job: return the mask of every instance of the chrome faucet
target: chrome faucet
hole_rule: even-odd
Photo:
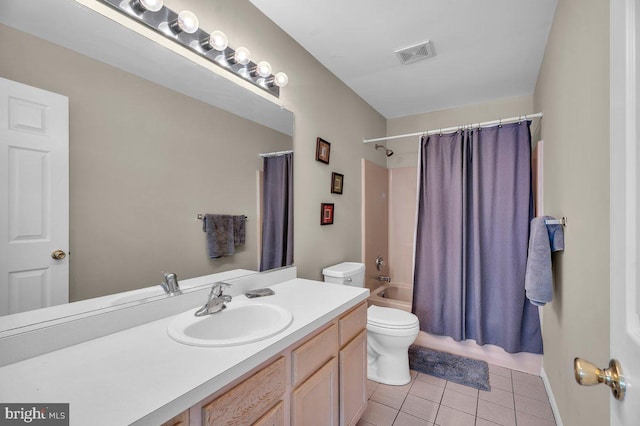
[[[223,288],[232,286],[230,284],[222,282],[218,282],[213,284],[211,291],[209,295],[207,303],[195,313],[195,316],[203,316],[213,314],[221,311],[226,308],[225,303],[229,303],[233,298],[229,295],[223,295]]]
[[[177,277],[175,273],[164,273],[164,281],[159,285],[164,289],[166,293],[173,296],[173,295],[182,294],[178,283]]]
[[[378,281],[387,282],[391,283],[391,277],[389,276],[378,275],[377,278]]]

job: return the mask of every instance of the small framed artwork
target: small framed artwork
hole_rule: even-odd
[[[332,203],[321,203],[321,225],[328,225],[333,224],[334,216],[334,204]]]
[[[337,173],[333,172],[332,175],[331,193],[340,194],[344,193],[343,192],[343,187],[344,175],[342,174]]]
[[[324,163],[329,165],[330,155],[330,143],[322,139],[323,138],[317,137],[316,154],[316,160]]]

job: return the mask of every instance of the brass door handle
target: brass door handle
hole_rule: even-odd
[[[609,363],[609,368],[604,369],[600,369],[590,362],[579,358],[574,358],[574,374],[577,383],[584,386],[589,386],[603,383],[611,388],[612,393],[615,399],[622,401],[624,399],[626,386],[621,366],[617,360],[611,359]]]
[[[56,251],[52,252],[51,256],[53,259],[60,260],[64,259],[66,257],[66,253],[64,251],[60,250],[54,250]]]

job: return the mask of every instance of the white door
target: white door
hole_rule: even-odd
[[[611,357],[620,361],[626,383],[625,399],[621,401],[611,398],[611,426],[640,424],[640,269],[640,173],[639,107],[640,93],[640,0],[612,0],[610,21],[611,101],[610,129],[611,157],[611,271],[610,275]]]
[[[68,253],[69,207],[68,138],[68,98],[57,94],[0,78],[0,316],[68,302]],[[63,259],[54,259],[51,254],[58,250],[62,251],[56,256]]]

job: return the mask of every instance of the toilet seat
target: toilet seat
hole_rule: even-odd
[[[389,330],[406,330],[413,329],[419,326],[419,321],[416,315],[408,312],[397,309],[381,307],[373,305],[368,308],[367,317],[367,325],[370,325],[374,327]]]

